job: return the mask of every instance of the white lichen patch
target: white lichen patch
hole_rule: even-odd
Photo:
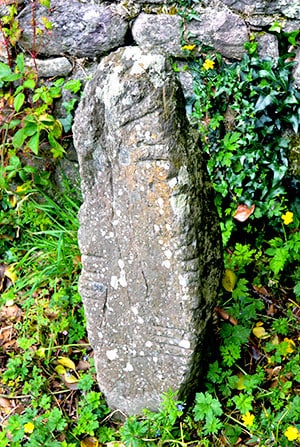
[[[117,276],[111,276],[111,279],[110,284],[113,289],[117,290],[118,286],[118,280]]]
[[[111,361],[116,360],[118,357],[117,349],[112,349],[114,350],[107,350],[106,353],[107,358]]]
[[[154,229],[155,233],[159,233],[160,231],[160,226],[156,224],[154,224]]]
[[[170,261],[169,260],[165,260],[162,262],[162,266],[168,269],[170,269],[171,265]]]
[[[157,203],[161,209],[164,205],[164,202],[162,198],[158,198],[157,201]]]
[[[122,287],[127,287],[127,283],[125,271],[123,270],[121,270],[120,274],[119,283],[121,286]]]
[[[137,316],[138,314],[138,308],[135,306],[131,306],[131,310],[133,313],[133,314]]]
[[[119,267],[121,270],[124,269],[125,265],[124,261],[121,259],[119,259],[118,262]]]
[[[123,370],[126,372],[132,372],[134,369],[131,363],[129,362],[127,362],[126,366]]]
[[[189,349],[190,347],[190,341],[186,339],[182,339],[179,343],[179,346],[185,349]]]
[[[164,253],[167,258],[167,259],[171,259],[172,257],[172,251],[168,249],[164,251]]]

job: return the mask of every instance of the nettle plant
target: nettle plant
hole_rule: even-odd
[[[49,180],[51,172],[47,167],[46,160],[48,160],[50,169],[56,160],[65,154],[65,144],[68,140],[72,122],[72,113],[77,101],[76,96],[68,102],[63,103],[66,113],[66,117],[59,119],[54,116],[54,109],[55,101],[61,98],[63,89],[75,94],[81,89],[81,80],[71,80],[66,82],[63,78],[47,81],[39,78],[36,63],[38,49],[34,43],[29,55],[33,61],[33,67],[27,65],[27,59],[17,45],[22,32],[17,19],[18,10],[16,3],[7,7],[8,13],[0,18],[0,29],[6,50],[6,62],[0,62],[0,104],[1,108],[0,119],[1,153],[0,180],[1,201],[0,212],[2,222],[1,231],[5,236],[0,240],[5,244],[6,238],[14,238],[16,231],[21,220],[20,211],[27,199],[33,193],[33,189],[50,186]],[[51,2],[43,0],[39,1],[31,1],[33,33],[35,37],[44,32],[51,32],[51,23],[45,18],[43,22],[43,29],[38,27],[35,17],[35,12],[38,2],[49,8]]]
[[[0,25],[0,30],[2,34],[7,52],[7,63],[0,62],[0,81],[2,114],[1,115],[1,144],[3,148],[4,173],[11,177],[14,171],[15,157],[22,154],[23,158],[29,158],[32,154],[37,155],[49,152],[54,159],[62,157],[65,151],[62,143],[63,137],[71,128],[72,111],[76,103],[75,99],[63,104],[66,110],[67,116],[62,121],[53,116],[54,101],[61,97],[63,88],[77,94],[81,86],[80,80],[67,82],[62,78],[49,82],[39,79],[36,63],[36,58],[38,54],[38,48],[33,44],[30,54],[34,64],[34,68],[26,66],[26,60],[23,53],[18,48],[18,40],[22,32],[17,19],[17,10],[16,5],[11,5],[8,9],[9,13],[1,18]],[[44,29],[39,28],[35,19],[35,11],[38,1],[32,1],[32,24],[34,37],[41,33],[51,31],[51,24],[45,17],[44,22]],[[50,1],[39,0],[45,6],[50,7]],[[31,168],[27,167],[30,175]]]

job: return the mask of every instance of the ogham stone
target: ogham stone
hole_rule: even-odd
[[[81,102],[77,110],[73,129],[75,145],[78,153],[84,201],[80,211],[79,243],[82,255],[82,270],[79,287],[85,309],[89,338],[94,351],[99,386],[111,408],[118,408],[128,414],[138,414],[144,407],[156,411],[161,400],[161,394],[171,388],[183,399],[188,399],[199,385],[203,368],[207,363],[207,343],[211,336],[206,330],[214,307],[222,268],[220,234],[217,214],[214,207],[211,187],[208,181],[200,148],[189,136],[182,92],[168,61],[164,55],[145,53],[138,47],[125,47],[102,59],[92,80],[87,83]]]

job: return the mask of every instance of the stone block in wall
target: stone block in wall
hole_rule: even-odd
[[[132,28],[132,33],[134,41],[142,48],[149,51],[154,50],[164,52],[170,55],[177,56],[185,56],[185,54],[181,48],[181,19],[178,15],[160,14],[151,14],[141,13],[134,22]]]
[[[20,39],[21,46],[26,50],[30,50],[35,49],[39,55],[48,56],[60,56],[64,54],[76,57],[95,57],[100,56],[122,45],[123,45],[128,27],[126,20],[116,13],[113,5],[105,6],[90,4],[85,4],[75,0],[52,0],[50,10],[40,5],[36,6],[36,18],[38,26],[43,30],[43,17],[46,17],[52,24],[52,30],[48,31],[46,30],[41,34],[37,35],[35,40],[32,24],[32,8],[31,4],[27,5],[19,15],[18,18],[23,32]]]
[[[271,58],[275,60],[277,60],[279,56],[279,51],[278,40],[276,36],[272,34],[265,33],[263,34],[256,34],[255,39],[258,45],[257,50],[258,50],[258,54],[260,58]]]
[[[295,87],[300,90],[300,50],[299,48],[296,52],[295,60],[295,64],[293,72],[294,82]]]
[[[246,25],[242,18],[238,15],[225,10],[220,10],[212,8],[203,8],[195,7],[194,9],[198,15],[198,19],[193,19],[185,23],[185,27],[184,35],[181,34],[181,24],[182,20],[179,16],[164,14],[157,14],[157,15],[141,13],[134,22],[132,29],[133,38],[140,47],[150,50],[163,51],[174,56],[180,56],[185,57],[186,53],[182,51],[182,37],[191,43],[199,41],[204,45],[212,47],[226,57],[233,59],[241,59],[245,51],[244,44],[248,39],[248,33]]]
[[[199,18],[198,20],[192,20],[187,24],[185,32],[186,39],[190,34],[194,37],[190,41],[198,40],[204,44],[213,47],[217,52],[230,59],[241,59],[245,51],[244,45],[248,40],[248,31],[245,22],[240,16],[229,11],[212,8],[206,8],[196,7],[194,8]]]
[[[58,57],[54,58],[42,59],[36,58],[34,62],[32,58],[27,57],[25,60],[25,66],[30,69],[37,68],[38,75],[41,77],[47,78],[59,76],[65,77],[72,71],[73,67],[68,58],[64,57]]]
[[[77,110],[73,128],[74,140],[78,153],[84,201],[80,211],[79,241],[83,265],[79,287],[85,309],[89,338],[94,350],[98,381],[110,407],[120,409],[128,414],[140,413],[143,408],[157,410],[163,392],[172,387],[184,400],[200,386],[203,369],[206,365],[211,334],[207,334],[219,284],[222,267],[221,241],[217,215],[200,147],[190,138],[181,88],[165,55],[145,52],[138,47],[125,47],[102,59],[92,80],[87,83],[81,102]]]
[[[295,19],[300,20],[300,5],[299,0],[222,0],[223,4],[238,12],[240,12],[249,16],[262,15],[269,15],[274,17],[277,14],[279,14],[285,18]]]

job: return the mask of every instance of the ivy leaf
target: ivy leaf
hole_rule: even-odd
[[[273,103],[273,99],[274,99],[272,94],[268,94],[270,95],[264,96],[260,95],[255,105],[255,109],[258,111],[264,110],[267,107],[271,104]]]

